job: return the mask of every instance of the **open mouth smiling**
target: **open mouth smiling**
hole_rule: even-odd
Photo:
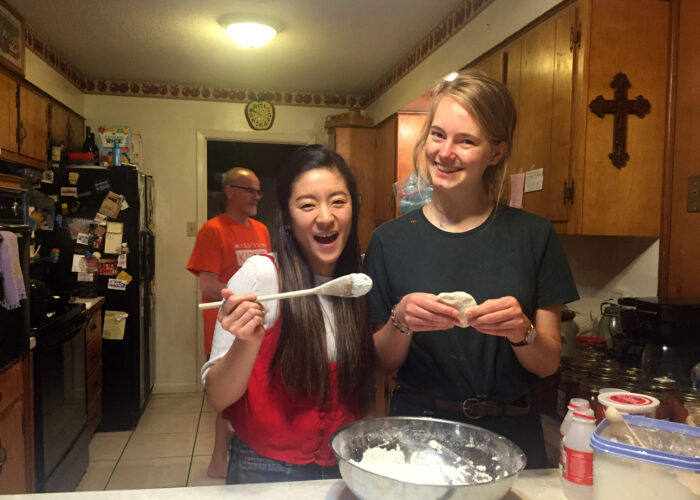
[[[435,164],[435,166],[439,172],[446,174],[449,174],[457,172],[461,170],[461,168],[452,168],[437,164]]]
[[[338,237],[339,232],[335,232],[331,233],[315,235],[314,236],[314,240],[322,244],[330,244],[334,242]]]

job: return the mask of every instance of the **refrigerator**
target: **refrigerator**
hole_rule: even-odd
[[[128,314],[123,322],[123,338],[106,338],[106,326],[103,322],[102,357],[102,418],[97,432],[130,430],[136,426],[153,388],[155,372],[155,240],[153,219],[154,199],[153,177],[131,167],[66,166],[55,169],[50,183],[42,183],[40,190],[56,198],[56,219],[52,232],[41,236],[42,255],[49,256],[47,279],[52,293],[76,296],[104,296],[103,316],[109,311]],[[76,271],[76,257],[99,251],[98,272],[93,272],[92,281],[86,281],[87,274]],[[105,200],[113,200],[115,194],[119,196],[117,213],[105,209]],[[121,245],[116,244],[109,232],[121,227]],[[114,268],[115,261],[125,266]],[[112,213],[105,220],[103,212]],[[54,261],[58,249],[58,262]]]

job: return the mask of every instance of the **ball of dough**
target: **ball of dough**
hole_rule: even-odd
[[[455,307],[459,313],[459,326],[463,328],[467,327],[469,323],[466,315],[466,311],[477,306],[478,305],[475,299],[468,293],[461,291],[454,292],[444,292],[437,295],[437,298],[439,302]]]

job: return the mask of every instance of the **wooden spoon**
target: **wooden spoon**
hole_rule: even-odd
[[[631,435],[636,446],[647,448],[638,437],[629,424],[625,421],[623,417],[615,407],[610,406],[605,409],[605,415],[614,431],[618,435],[622,434],[627,435]]]
[[[304,296],[309,295],[327,295],[343,297],[359,297],[365,295],[371,290],[373,283],[370,277],[362,273],[353,273],[336,278],[314,288],[260,296],[255,300],[258,302]],[[223,301],[199,303],[199,310],[218,308],[225,302]]]

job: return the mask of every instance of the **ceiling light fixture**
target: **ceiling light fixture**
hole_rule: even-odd
[[[225,29],[227,33],[235,42],[244,47],[249,48],[254,48],[261,47],[269,43],[280,30],[279,25],[273,21],[267,18],[255,15],[239,14],[231,14],[220,17],[219,22]]]

